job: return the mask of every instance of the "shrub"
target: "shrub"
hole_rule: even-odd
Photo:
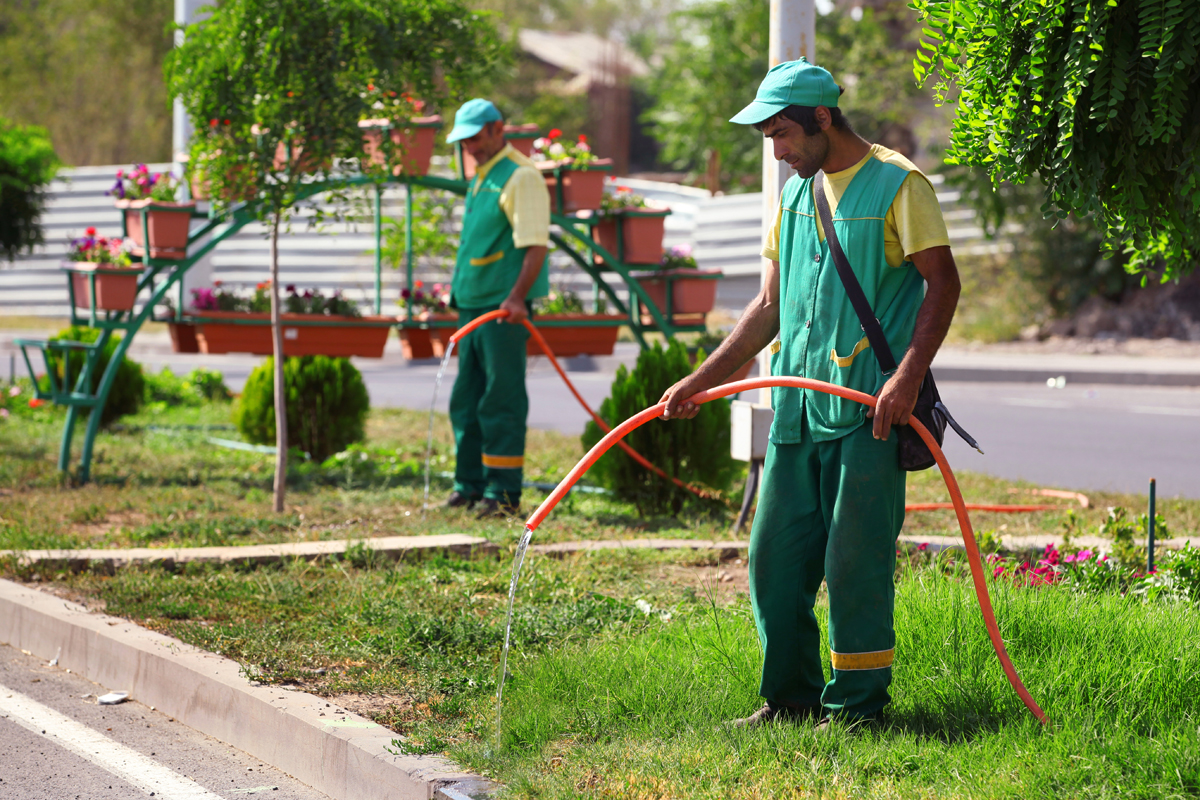
[[[321,462],[364,438],[364,422],[369,406],[369,397],[360,373],[347,359],[317,355],[287,358],[284,365],[284,376],[287,394],[288,445],[305,450],[314,461]],[[276,437],[273,376],[273,358],[269,357],[248,376],[235,412],[235,424],[248,441],[260,444],[273,444]]]
[[[724,401],[713,401],[702,406],[696,418],[690,421],[650,422],[625,437],[628,444],[668,474],[689,483],[698,484],[722,491],[728,490],[737,468],[730,455],[730,405]],[[633,371],[619,367],[608,396],[601,405],[599,415],[613,427],[657,402],[667,388],[692,372],[686,350],[679,341],[672,340],[664,350],[659,344],[642,352]],[[613,491],[620,498],[633,502],[641,514],[678,513],[691,495],[639,465],[623,451],[615,447],[599,460],[592,470],[595,480]],[[582,437],[585,448],[591,448],[604,434],[594,422],[589,422]]]
[[[207,401],[229,401],[231,394],[225,385],[221,373],[204,368],[195,369],[185,377],[177,376],[167,366],[159,374],[148,373],[145,377],[145,401],[151,403],[162,403],[168,406],[195,406]]]
[[[123,415],[138,413],[145,393],[145,381],[142,368],[139,364],[126,357],[118,367],[114,383],[101,416],[101,424],[107,426]],[[65,360],[58,353],[50,352],[50,364],[61,386],[72,389],[86,361],[86,353],[72,350]],[[97,391],[104,373],[121,339],[119,335],[114,335],[99,353],[93,370],[91,392]],[[93,328],[79,327],[70,327],[51,337],[52,341],[61,340],[93,343],[99,338],[101,331]],[[44,388],[48,383],[44,377],[41,382]]]
[[[47,186],[54,177],[60,165],[46,130],[40,127],[14,125],[0,118],[0,255],[12,260],[21,250],[31,250],[34,246],[43,242],[43,233],[39,220],[45,206]]]

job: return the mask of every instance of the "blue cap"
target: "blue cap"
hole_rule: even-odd
[[[495,121],[501,121],[503,117],[495,105],[487,99],[475,98],[463,104],[455,115],[455,123],[453,128],[447,136],[447,142],[451,143],[469,138],[480,132],[487,123]]]
[[[790,105],[835,108],[838,104],[840,89],[828,71],[810,63],[803,57],[795,61],[785,62],[771,68],[758,88],[755,100],[730,120],[734,123],[752,125],[769,119]]]

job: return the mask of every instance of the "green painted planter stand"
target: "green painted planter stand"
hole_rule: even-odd
[[[35,397],[68,407],[57,464],[60,470],[69,472],[73,435],[81,414],[88,415],[80,456],[78,482],[90,481],[90,467],[101,414],[110,394],[119,367],[137,333],[172,290],[176,291],[175,316],[154,321],[183,323],[203,321],[203,315],[184,314],[183,276],[212,250],[254,220],[253,201],[236,203],[220,216],[204,211],[192,211],[192,218],[205,220],[189,232],[186,257],[179,259],[154,258],[147,250],[137,285],[138,296],[146,299],[140,310],[104,312],[91,307],[85,316],[78,315],[71,287],[71,325],[100,329],[95,343],[25,339],[15,340],[34,383]],[[704,325],[669,325],[669,308],[664,316],[629,272],[636,267],[623,263],[593,239],[594,218],[551,214],[553,242],[593,279],[596,299],[603,293],[618,315],[606,321],[546,320],[545,327],[576,327],[581,325],[628,326],[642,348],[647,347],[646,332],[660,331],[669,338],[682,331],[703,331]],[[382,193],[385,185],[404,185],[406,193],[406,222],[408,248],[405,254],[406,284],[413,287],[412,200],[414,188],[436,189],[466,195],[467,181],[436,176],[400,176],[383,183],[365,175],[337,181],[336,186],[372,186],[375,215],[375,314],[382,311]],[[55,373],[54,364],[73,350],[87,355],[73,386],[64,386]],[[115,332],[123,333],[93,393],[92,389],[98,354],[110,343]],[[410,304],[395,326],[401,328],[452,327],[456,322],[418,322]],[[47,378],[44,386],[39,385],[30,351],[40,352]],[[313,182],[306,185],[301,199],[318,194],[336,184]],[[619,280],[628,288],[630,303],[622,302],[612,285]],[[147,209],[142,209],[142,230],[148,231]],[[316,319],[300,324],[325,325],[337,324]],[[269,325],[269,321],[248,321],[244,324]]]

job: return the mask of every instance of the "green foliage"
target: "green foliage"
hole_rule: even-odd
[[[166,406],[198,406],[206,402],[228,402],[232,396],[225,384],[221,373],[207,368],[197,368],[185,377],[175,375],[169,367],[164,367],[159,374],[149,373],[145,374],[145,401],[152,404],[160,403]]]
[[[581,314],[585,313],[584,305],[578,294],[571,290],[557,287],[550,291],[548,295],[534,300],[534,311],[538,314]]]
[[[631,432],[625,439],[630,446],[668,474],[687,483],[698,484],[723,492],[730,487],[736,468],[730,454],[730,411],[728,402],[718,400],[702,405],[696,419],[688,421],[652,421]],[[650,349],[642,351],[632,373],[623,366],[618,368],[609,396],[600,406],[599,415],[612,426],[657,403],[665,390],[692,372],[685,347],[678,340],[671,340],[665,350],[657,343]],[[623,451],[615,446],[591,468],[596,482],[614,491],[618,497],[634,503],[642,515],[679,513],[690,494],[639,465]],[[594,422],[589,422],[582,437],[584,448],[589,449],[605,435]]]
[[[708,0],[692,5],[672,17],[672,44],[648,85],[656,101],[642,118],[654,126],[652,133],[662,146],[662,158],[673,168],[699,175],[705,171],[710,150],[720,155],[720,184],[730,191],[756,191],[760,181],[763,146],[762,136],[751,127],[731,124],[727,121],[750,101],[767,70],[769,5],[755,0]],[[903,40],[912,24],[898,1],[892,0],[875,9],[863,6],[861,19],[856,21],[841,7],[816,18],[816,63],[828,69],[847,92],[838,103],[855,127],[868,139],[881,139],[891,147],[898,129],[908,130],[923,92],[912,81],[907,70],[910,58]]]
[[[47,128],[62,161],[75,166],[170,160],[171,123],[170,99],[162,80],[162,60],[174,43],[167,28],[173,16],[173,4],[162,0],[21,0],[0,3],[0,115]]]
[[[453,266],[453,261],[458,248],[458,225],[454,219],[454,210],[459,198],[452,193],[436,190],[413,191],[413,244],[414,263],[447,271]],[[405,259],[407,243],[405,223],[403,219],[384,218],[382,259],[394,269],[402,269],[406,266]]]
[[[15,125],[0,117],[0,255],[11,260],[22,250],[30,250],[44,241],[39,219],[45,208],[47,186],[57,173],[60,163],[45,129],[40,127]]]
[[[1009,238],[1015,248],[1007,264],[1029,283],[1057,314],[1070,313],[1091,296],[1100,296],[1115,302],[1140,282],[1126,270],[1127,254],[1106,252],[1103,233],[1097,228],[1094,217],[1070,214],[1063,218],[1044,219],[1039,209],[1042,186],[1036,177],[1019,186],[1005,181],[996,188],[984,170],[953,165],[945,171],[947,184],[962,192],[962,201],[974,208],[980,224],[989,238],[995,237],[1007,223],[1016,222],[1023,230],[1022,235]]]
[[[127,357],[119,364],[109,396],[101,417],[101,424],[106,427],[122,416],[137,413],[141,406],[145,393],[145,382],[142,367]],[[70,351],[65,359],[54,352],[49,352],[50,364],[60,385],[73,389],[85,365],[86,355],[80,351]],[[91,392],[97,391],[103,376],[121,339],[119,335],[114,334],[96,356],[96,362],[93,368]],[[99,329],[87,327],[70,327],[49,338],[59,340],[93,343],[97,341],[101,333]]]
[[[385,93],[411,94],[435,108],[445,99],[469,90],[503,53],[503,47],[487,15],[472,11],[460,0],[332,0],[320,3],[298,3],[287,0],[226,0],[205,20],[186,27],[184,43],[169,54],[165,68],[170,93],[181,98],[198,131],[192,145],[193,162],[202,163],[217,203],[249,195],[263,198],[255,212],[259,218],[277,220],[303,196],[301,174],[314,173],[335,181],[342,175],[337,158],[356,159],[362,155],[363,138],[357,123],[369,110],[368,84]],[[385,166],[375,168],[383,178]],[[384,149],[392,146],[385,136]]]
[[[1163,279],[1189,272],[1200,249],[1200,72],[1200,18],[1190,4],[1175,0],[1088,0],[1048,3],[1037,0],[912,0],[926,25],[914,69],[919,81],[934,77],[939,101],[959,90],[949,162],[985,168],[996,183],[1006,180],[1020,184],[1037,173],[1044,185],[1044,213],[1061,217],[1094,214],[1110,248],[1129,251],[1129,270],[1161,269]]]
[[[369,407],[369,397],[360,373],[347,359],[317,355],[287,358],[284,363],[284,376],[287,395],[287,431],[289,445],[306,451],[314,461],[321,462],[364,438],[364,423]],[[235,424],[249,442],[272,445],[276,440],[273,374],[273,358],[268,357],[247,379],[235,411]]]

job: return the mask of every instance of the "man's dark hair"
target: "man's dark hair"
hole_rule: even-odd
[[[760,132],[773,121],[781,117],[786,118],[800,125],[807,136],[815,136],[821,129],[816,117],[816,107],[790,105],[768,119],[753,125]],[[830,114],[832,127],[845,132],[854,132],[851,124],[839,107],[828,108]],[[843,87],[839,87],[839,95],[845,92]]]

